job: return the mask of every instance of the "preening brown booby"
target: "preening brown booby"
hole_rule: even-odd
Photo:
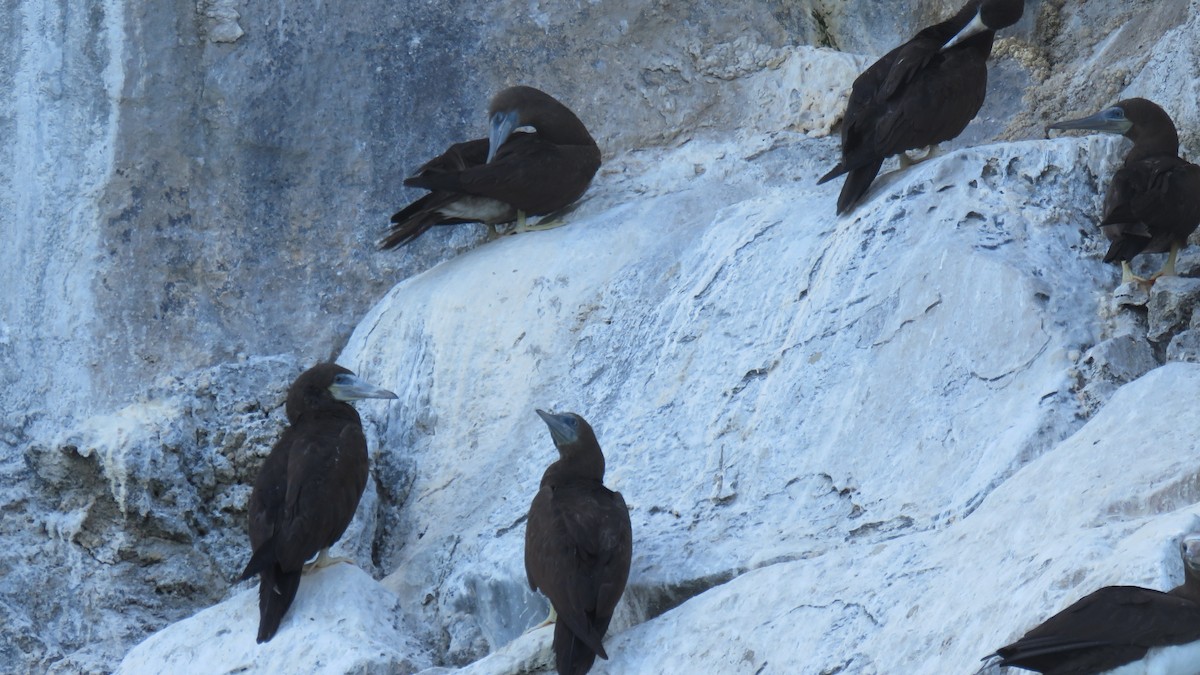
[[[1052,124],[1047,129],[1071,130],[1076,129],[1093,130],[1122,134],[1134,143],[1123,164],[1110,181],[1105,199],[1101,228],[1111,243],[1104,262],[1122,262],[1123,282],[1135,281],[1150,283],[1159,276],[1175,274],[1176,256],[1200,223],[1200,167],[1178,157],[1179,140],[1176,128],[1169,115],[1155,103],[1140,97],[1122,101],[1089,117]],[[1129,262],[1140,253],[1169,252],[1168,260],[1159,272],[1146,279],[1134,276]]]
[[[561,457],[546,469],[528,515],[525,548],[525,564],[530,587],[547,595],[557,616],[553,640],[557,672],[561,675],[581,675],[590,669],[597,655],[608,658],[601,643],[627,581],[631,563],[632,535],[628,510],[621,494],[607,489],[602,483],[606,462],[591,426],[575,413],[554,414],[536,410],[547,425]]]
[[[1200,672],[1200,533],[1192,533],[1181,539],[1181,555],[1184,565],[1184,583],[1166,593],[1133,586],[1111,586],[1095,591],[1028,632],[1018,641],[999,649],[992,657],[1000,657],[999,665],[1027,669],[1051,675],[1088,675],[1106,673],[1156,673],[1160,675],[1195,675]]]
[[[433,226],[479,222],[493,226],[518,220],[518,231],[538,228],[525,227],[525,216],[550,214],[567,207],[584,193],[601,163],[601,152],[582,122],[570,109],[548,94],[528,86],[513,86],[498,93],[489,105],[490,138],[458,143],[420,168],[417,174],[403,181],[406,186],[423,188],[432,191],[392,216],[390,232],[378,242],[381,250],[406,245]],[[515,131],[522,127],[533,127],[533,132]]]
[[[272,638],[296,594],[305,562],[317,554],[316,568],[341,561],[328,556],[328,549],[340,538],[352,520],[367,481],[369,458],[359,415],[348,402],[368,398],[397,398],[395,394],[359,379],[346,368],[326,362],[303,372],[289,388],[285,410],[289,425],[260,468],[248,505],[250,538],[253,554],[238,581],[260,574],[259,598],[260,618],[257,640],[260,644]]]
[[[971,0],[954,17],[920,31],[914,38],[879,59],[855,80],[842,124],[842,158],[838,165],[819,180],[819,184],[848,173],[839,196],[837,214],[845,213],[864,196],[887,157],[900,154],[902,166],[912,162],[904,152],[935,145],[957,137],[978,112],[984,101],[987,84],[986,61],[991,52],[996,31],[1015,24],[1023,14],[1024,0]]]

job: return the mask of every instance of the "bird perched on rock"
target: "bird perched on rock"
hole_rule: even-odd
[[[1015,24],[1023,14],[1024,0],[972,0],[950,19],[926,28],[909,41],[884,55],[854,81],[842,125],[842,158],[838,165],[818,181],[818,185],[847,173],[838,201],[836,213],[841,214],[852,208],[868,190],[886,158],[900,154],[902,167],[913,162],[904,152],[938,144],[957,137],[983,105],[987,86],[987,66],[996,31]],[[932,146],[924,160],[935,153]]]
[[[490,137],[459,143],[425,164],[403,184],[432,191],[392,216],[390,230],[378,243],[382,250],[406,245],[433,226],[477,222],[493,225],[518,221],[518,231],[550,229],[550,225],[526,226],[525,216],[551,214],[567,207],[584,193],[601,163],[601,151],[582,122],[571,110],[551,96],[530,86],[514,86],[498,92],[489,105]],[[515,131],[522,127],[532,127],[532,132]]]
[[[1156,673],[1160,675],[1195,675],[1200,672],[1200,533],[1192,533],[1182,539],[1180,552],[1184,565],[1184,583],[1166,593],[1134,586],[1108,586],[1091,593],[987,658],[1000,657],[999,665],[1027,669],[1051,675],[1088,675],[1104,673]]]
[[[1092,130],[1121,134],[1133,141],[1133,146],[1110,182],[1106,194],[1101,228],[1111,244],[1104,258],[1105,262],[1120,262],[1122,266],[1122,283],[1133,281],[1149,284],[1160,276],[1175,274],[1176,257],[1200,222],[1200,167],[1179,157],[1179,141],[1176,127],[1168,114],[1156,104],[1141,97],[1122,101],[1089,117],[1052,124],[1046,130]],[[1159,272],[1146,279],[1133,275],[1130,261],[1140,253],[1169,252],[1168,260]]]
[[[260,644],[272,639],[295,596],[306,561],[317,555],[314,566],[318,568],[344,560],[328,557],[328,549],[342,536],[352,519],[367,482],[369,458],[359,415],[348,402],[368,398],[397,398],[394,393],[365,382],[343,367],[323,362],[302,373],[290,386],[285,406],[289,424],[259,470],[248,505],[252,556],[238,581],[260,574],[259,597],[260,618],[257,640]]]
[[[627,582],[631,564],[632,536],[629,514],[622,496],[602,485],[606,462],[591,426],[576,413],[556,414],[536,410],[548,427],[560,458],[546,469],[528,514],[525,547],[525,564],[530,588],[543,591],[552,604],[550,623],[557,613],[553,644],[559,675],[581,675],[590,669],[597,655],[607,659],[602,641]]]

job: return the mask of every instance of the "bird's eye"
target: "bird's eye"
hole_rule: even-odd
[[[1109,119],[1116,120],[1120,120],[1125,119],[1125,114],[1122,109],[1117,107],[1113,107],[1108,110],[1106,115]]]

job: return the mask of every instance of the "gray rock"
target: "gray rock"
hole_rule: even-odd
[[[577,217],[615,228],[628,216],[677,231],[676,250],[583,305],[561,401],[605,405],[654,374],[680,378],[650,348],[678,355],[707,344],[726,359],[710,374],[723,402],[707,436],[665,435],[654,448],[674,468],[699,451],[702,510],[684,498],[651,502],[638,515],[687,555],[681,579],[644,574],[644,596],[683,599],[751,565],[809,555],[832,546],[815,533],[853,531],[852,513],[871,523],[904,523],[879,495],[875,470],[817,468],[787,484],[759,483],[760,464],[824,447],[818,434],[796,443],[755,410],[768,394],[803,402],[832,385],[793,370],[800,352],[811,370],[846,365],[824,342],[852,333],[857,354],[891,349],[899,363],[926,350],[938,369],[911,366],[895,379],[948,394],[1023,386],[1054,414],[994,434],[1013,455],[977,458],[977,481],[906,527],[857,531],[902,542],[930,523],[965,517],[1005,476],[1052,445],[1079,414],[1057,369],[1035,384],[1021,378],[1030,364],[1097,341],[1093,299],[1116,284],[1097,260],[1105,245],[1096,226],[1103,191],[1124,146],[1111,139],[983,147],[880,180],[873,209],[818,226],[822,238],[841,233],[843,248],[775,236],[794,209],[825,209],[831,193],[810,186],[837,155],[832,141],[803,141],[835,133],[841,95],[869,57],[828,52],[818,61],[794,44],[826,45],[877,56],[958,5],[957,0],[692,3],[465,2],[290,5],[246,2],[94,3],[84,11],[61,0],[0,13],[0,136],[0,285],[0,398],[1,603],[14,638],[0,643],[0,671],[106,672],[144,635],[232,593],[227,581],[244,556],[241,513],[251,474],[282,423],[277,398],[300,367],[331,357],[394,284],[480,243],[480,228],[440,228],[398,255],[371,249],[390,212],[420,192],[400,187],[401,178],[448,143],[484,133],[483,109],[494,90],[517,81],[537,84],[572,104],[600,140],[607,162]],[[1178,81],[1198,59],[1196,4],[1173,0],[1141,5],[1097,0],[1086,3],[1031,2],[1024,20],[997,43],[988,104],[955,146],[1039,137],[1046,122],[1095,110],[1123,96],[1149,95],[1170,111],[1192,156],[1200,147],[1200,80]],[[497,646],[535,605],[514,567],[481,572],[515,556],[509,520],[477,529],[499,543],[460,570],[471,540],[421,538],[436,516],[409,507],[432,463],[446,481],[455,476],[426,451],[431,434],[460,438],[459,422],[434,388],[413,385],[403,409],[368,414],[391,450],[377,455],[372,484],[346,546],[374,573],[389,577],[434,634],[419,637],[438,659],[469,659]],[[868,305],[851,303],[763,342],[789,313],[830,295],[828,270],[866,270],[862,283],[910,250],[895,237],[936,227],[926,245],[947,251],[946,264],[928,259]],[[777,519],[805,499],[819,505],[812,531],[771,542],[749,562],[721,548],[690,548],[689,526],[714,518],[743,523]],[[1013,349],[958,352],[911,336],[953,308],[964,323],[989,306],[1045,308],[1039,320],[986,325]],[[628,310],[630,288],[677,278],[697,282],[661,337],[662,319]],[[970,249],[1005,261],[975,270],[996,278],[971,301],[933,284]],[[413,382],[475,352],[447,353],[415,327],[399,337]],[[955,425],[920,439],[893,460],[901,473],[969,432]],[[703,235],[719,254],[686,258],[709,275],[700,279],[679,254],[716,212],[729,232]],[[737,263],[765,241],[795,264],[769,274]],[[858,448],[860,412],[847,419],[831,464]],[[702,391],[681,387],[630,409],[667,410]],[[734,289],[758,300],[786,290],[769,316],[727,300]],[[813,191],[760,196],[777,207],[728,206],[742,195],[801,186]],[[502,434],[507,408],[478,423],[478,436]],[[475,619],[472,589],[498,599]],[[629,245],[597,236],[592,258]],[[625,628],[654,613],[636,608],[620,619]],[[585,356],[593,344],[611,350],[603,360]],[[689,201],[700,184],[713,199]],[[480,289],[508,277],[475,278]],[[513,350],[537,350],[526,335]],[[851,409],[874,401],[850,396]],[[437,274],[470,274],[459,265]]]
[[[1191,328],[1174,334],[1166,350],[1166,358],[1168,362],[1180,361],[1185,362],[1200,363],[1200,331],[1195,328]]]
[[[1155,342],[1168,342],[1173,335],[1189,325],[1197,304],[1200,300],[1200,278],[1191,278],[1172,276],[1159,278],[1152,287],[1147,305],[1148,315],[1148,338]]]
[[[1159,365],[1152,346],[1145,338],[1135,334],[1123,334],[1099,343],[1086,352],[1080,362],[1078,370],[1083,383],[1077,392],[1086,412],[1090,416],[1102,406],[1120,386],[1135,380]]]

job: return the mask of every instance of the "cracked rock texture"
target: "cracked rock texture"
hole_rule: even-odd
[[[956,7],[957,1],[624,2],[267,4],[222,0],[138,4],[107,0],[80,9],[64,1],[19,2],[0,16],[0,78],[12,93],[0,106],[0,209],[6,240],[0,252],[0,319],[0,557],[0,671],[94,673],[120,670],[364,672],[511,672],[547,667],[547,631],[516,638],[544,615],[545,602],[527,590],[521,563],[522,517],[554,448],[533,407],[577,410],[593,422],[609,460],[608,481],[632,506],[635,566],[598,672],[663,672],[720,665],[725,672],[972,672],[980,657],[1089,590],[1110,582],[1170,587],[1180,575],[1171,541],[1197,514],[1196,416],[1182,391],[1196,391],[1198,360],[1195,279],[1162,280],[1148,293],[1117,285],[1119,271],[1100,262],[1106,244],[1095,225],[1104,187],[1128,145],[1113,137],[1040,139],[1042,125],[1132,96],[1153,97],[1175,117],[1189,157],[1200,147],[1200,46],[1200,0],[1028,2],[1026,17],[997,43],[987,106],[947,155],[881,180],[849,218],[832,216],[837,184],[813,185],[835,161],[843,92],[869,60]],[[252,585],[229,584],[247,559],[244,504],[253,475],[283,425],[283,390],[306,365],[338,355],[341,363],[400,394],[400,401],[364,403],[373,477],[342,547],[367,574],[335,567],[307,578],[275,645],[255,646]],[[533,83],[568,101],[599,139],[607,162],[567,228],[481,244],[482,227],[441,228],[396,255],[372,252],[389,213],[419,192],[400,188],[401,178],[451,141],[484,135],[486,101],[501,85]],[[952,592],[978,572],[989,584],[968,601]],[[1179,260],[1185,278],[1200,272],[1194,251]]]

